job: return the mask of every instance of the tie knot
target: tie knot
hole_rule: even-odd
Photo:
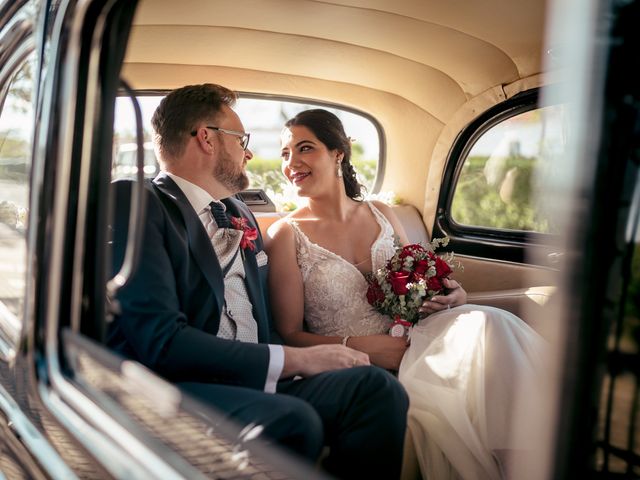
[[[231,226],[230,222],[225,212],[225,206],[220,202],[211,201],[210,205],[209,203],[212,215],[216,223],[219,228],[230,228]]]

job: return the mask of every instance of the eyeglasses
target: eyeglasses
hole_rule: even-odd
[[[241,146],[245,152],[248,147],[250,137],[250,133],[245,133],[237,131],[231,130],[226,129],[213,126],[205,126],[205,128],[236,136],[239,137],[240,142]],[[196,136],[198,130],[193,130],[191,133],[192,136]]]

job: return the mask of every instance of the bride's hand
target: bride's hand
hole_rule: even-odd
[[[449,292],[445,295],[437,295],[429,299],[425,300],[419,310],[422,313],[426,316],[431,314],[457,306],[465,304],[467,300],[467,293],[457,281],[447,278],[442,281]]]
[[[359,337],[350,337],[348,341],[347,346],[368,354],[371,363],[388,370],[398,370],[402,358],[408,346],[406,338],[402,337],[393,337],[383,334],[371,335]]]

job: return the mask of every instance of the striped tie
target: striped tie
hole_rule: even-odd
[[[212,201],[209,205],[210,205],[211,212],[214,220],[219,228],[230,228],[231,224],[225,212],[225,208],[223,204],[219,202]]]

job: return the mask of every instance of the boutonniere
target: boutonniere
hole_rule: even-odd
[[[231,217],[231,224],[233,229],[240,230],[244,233],[241,240],[240,245],[243,250],[248,248],[249,250],[254,251],[256,248],[255,241],[258,237],[258,232],[257,228],[250,227],[248,224],[248,219],[241,217]]]

